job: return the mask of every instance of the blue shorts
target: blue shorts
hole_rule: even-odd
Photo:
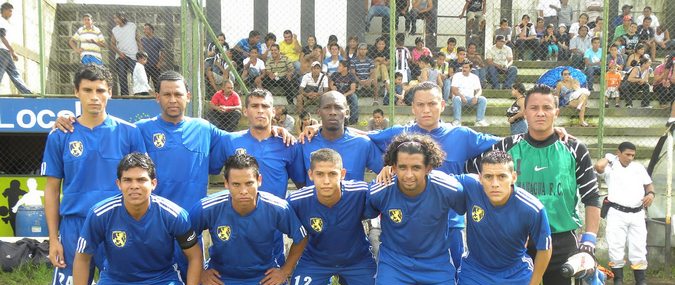
[[[86,55],[82,57],[81,61],[83,65],[93,64],[98,65],[103,65],[103,63],[101,59],[91,55]]]
[[[514,285],[529,284],[533,272],[532,261],[529,257],[524,257],[523,263],[517,266],[501,271],[491,271],[474,265],[464,259],[458,274],[459,277],[458,282],[459,285],[476,285],[489,284]]]
[[[450,255],[431,259],[416,259],[401,255],[388,253],[388,250],[381,247],[375,282],[378,285],[403,284],[455,284],[455,269],[450,260]]]
[[[52,285],[63,285],[72,284],[72,273],[74,258],[76,251],[77,243],[85,218],[73,216],[60,217],[61,219],[59,227],[60,241],[63,247],[66,266],[65,268],[55,268]],[[90,284],[94,276],[94,265],[100,269],[104,267],[105,258],[103,246],[99,246],[93,257],[93,262],[90,266],[89,280],[88,284]]]
[[[305,261],[301,260],[298,264],[291,278],[291,285],[323,285],[330,284],[330,276],[337,275],[341,277],[350,285],[373,285],[375,280],[374,278],[376,267],[374,260],[371,258],[350,266],[323,266],[310,261]]]

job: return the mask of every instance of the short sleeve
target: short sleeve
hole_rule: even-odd
[[[192,229],[199,233],[209,228],[208,223],[202,205],[201,200],[194,205],[190,211],[188,216]]]
[[[80,29],[79,29],[73,34],[72,39],[76,41],[79,41],[80,37]]]
[[[296,144],[291,146],[290,145],[291,157],[291,161],[287,165],[287,170],[292,181],[296,183],[305,183],[305,173],[303,156],[301,146],[301,144]]]
[[[375,218],[380,215],[380,208],[379,201],[378,197],[373,197],[371,190],[372,186],[378,184],[373,184],[376,182],[371,182],[369,185],[369,189],[365,200],[365,204],[366,204],[364,208],[363,219],[370,219]]]
[[[300,243],[307,235],[307,231],[302,225],[292,208],[288,205],[286,201],[284,200],[286,207],[279,209],[280,216],[278,220],[277,229],[292,239],[294,244]]]
[[[383,153],[385,152],[387,147],[396,135],[398,135],[404,131],[404,126],[394,126],[385,130],[369,132],[368,136],[371,140],[379,149]]]
[[[228,133],[219,129],[212,124],[209,124],[211,131],[212,140],[211,142],[209,160],[209,174],[214,175],[218,175],[221,171],[228,156],[228,152],[231,147],[231,134]]]
[[[302,88],[306,87],[308,82],[311,77],[308,78],[307,74],[306,74],[304,75],[303,75],[300,86]]]
[[[367,165],[368,169],[376,173],[378,173],[382,170],[383,166],[383,161],[382,152],[372,141],[368,141],[368,158]],[[369,120],[369,124],[370,126],[370,122]]]
[[[89,211],[86,219],[80,232],[80,235],[78,239],[77,253],[81,253],[90,255],[94,255],[99,245],[104,241],[105,229],[105,224],[101,221],[102,219],[94,214],[93,211]]]
[[[130,132],[131,150],[131,152],[147,153],[147,152],[143,138],[139,128],[135,127],[133,127]]]
[[[542,206],[535,215],[535,216],[530,227],[530,239],[535,242],[535,246],[537,250],[548,250],[552,248],[551,236],[551,232],[550,227],[545,209]]]
[[[640,176],[642,181],[642,185],[648,185],[653,183],[651,182],[653,182],[651,178],[644,167],[640,164],[639,163],[640,169]],[[635,162],[634,162],[632,163],[637,163]]]
[[[41,176],[48,176],[58,178],[64,178],[63,159],[63,148],[61,140],[57,130],[56,129],[51,131],[51,132],[48,136],[43,156],[43,161],[41,167]]]
[[[192,225],[187,211],[183,209],[181,209],[177,216],[174,220],[173,225],[171,231],[172,235],[175,237],[183,236],[191,231],[192,231]],[[201,206],[201,203],[198,204]]]

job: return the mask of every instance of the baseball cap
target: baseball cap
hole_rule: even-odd
[[[317,61],[315,61],[311,63],[311,67],[317,66],[321,67],[321,63]]]
[[[561,23],[557,26],[560,27],[565,27],[567,26],[563,23]]]
[[[622,10],[628,9],[632,9],[634,7],[630,5],[625,4],[627,5],[623,5],[622,8]]]

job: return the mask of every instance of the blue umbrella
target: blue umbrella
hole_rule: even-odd
[[[556,87],[558,82],[562,79],[562,70],[569,70],[572,77],[579,81],[581,87],[586,87],[586,75],[581,71],[577,69],[570,66],[560,66],[549,70],[542,75],[540,77],[537,83],[546,85],[552,88]]]

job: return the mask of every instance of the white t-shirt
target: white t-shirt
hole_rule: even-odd
[[[568,33],[571,34],[577,35],[579,30],[580,26],[579,22],[574,22],[576,23],[572,23],[569,29]],[[586,24],[585,26],[588,28],[588,27]],[[590,28],[589,31],[590,33]]]
[[[265,69],[265,64],[263,60],[259,59],[258,58],[255,65],[251,64],[248,71],[249,77],[253,78],[257,77],[261,75]],[[250,58],[247,58],[243,60],[243,64],[244,66],[250,62]]]
[[[603,1],[601,0],[586,0],[585,3],[585,8],[584,12],[589,16],[589,21],[594,21],[596,20],[598,16],[602,16],[602,11],[593,11],[589,10],[589,8],[594,7],[598,7],[602,8],[603,6]]]
[[[133,86],[132,93],[135,94],[145,92],[149,92],[151,88],[150,88],[147,75],[145,69],[144,65],[140,64],[141,63],[136,62],[133,72]]]
[[[123,27],[116,26],[111,30],[114,36],[117,43],[117,48],[128,57],[132,59],[135,59],[138,52],[138,44],[136,40],[137,27],[135,23],[131,22],[127,22]],[[118,56],[116,54],[116,59]]]
[[[637,207],[641,206],[643,198],[645,194],[644,186],[653,183],[644,166],[637,162],[633,161],[626,167],[622,166],[616,155],[610,154],[604,155],[612,164],[607,166],[604,173],[599,175],[604,177],[608,187],[608,198],[610,201],[626,207]]]
[[[456,87],[459,89],[459,93],[465,96],[475,96],[475,91],[481,89],[480,78],[476,75],[470,72],[468,76],[466,76],[461,72],[457,72],[459,73],[454,74],[452,78],[452,87]]]
[[[651,22],[650,27],[654,28],[656,31],[656,27],[660,26],[660,24],[658,19],[653,13],[648,17],[650,17],[652,21]],[[638,16],[636,20],[636,22],[638,25],[638,26],[642,25],[643,21],[645,16],[643,14],[639,16]]]
[[[12,27],[8,20],[2,17],[0,17],[0,28],[5,29],[5,37],[10,44],[12,41],[12,37],[9,35],[12,35]],[[9,49],[9,48],[5,46],[3,42],[1,40],[0,42],[0,49],[10,50]]]
[[[496,44],[486,51],[486,60],[488,59],[492,59],[495,64],[500,65],[505,65],[509,62],[509,58],[513,59],[513,54],[511,48],[505,45],[500,49],[496,47]]]
[[[319,75],[316,81],[313,78],[311,72],[305,74],[302,78],[301,82],[300,87],[303,88],[307,86],[319,86],[320,88],[319,92],[322,93],[322,90],[327,90],[328,88],[328,80],[329,76],[323,73],[319,74]]]

